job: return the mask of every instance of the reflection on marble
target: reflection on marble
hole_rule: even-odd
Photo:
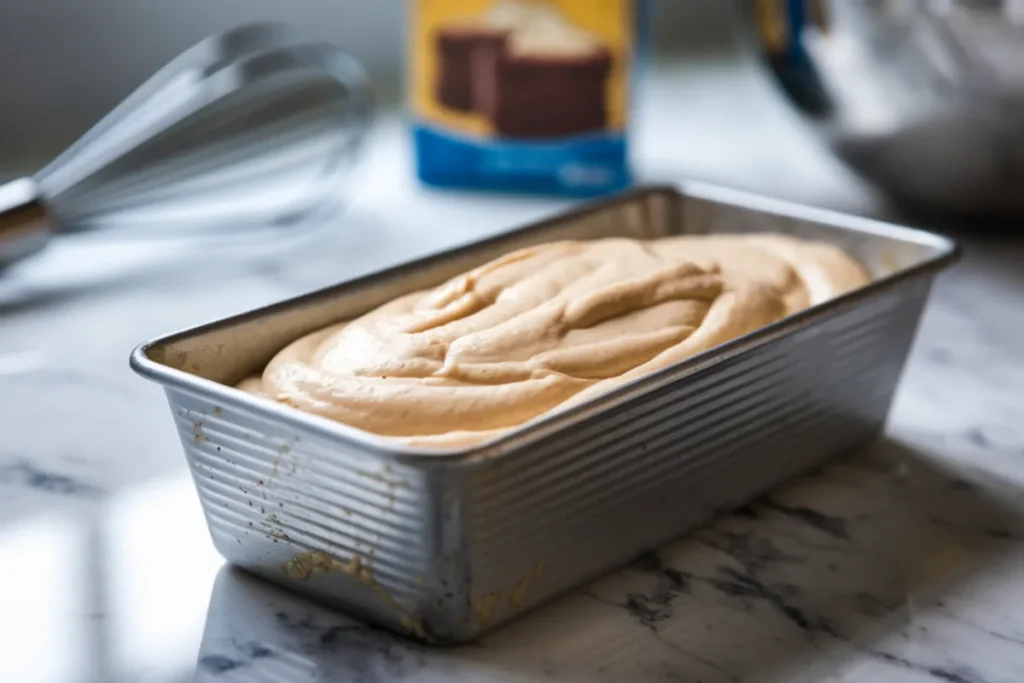
[[[107,495],[83,498],[71,487],[28,488],[27,494],[35,496],[31,510],[0,525],[0,556],[4,561],[0,584],[0,680],[4,683],[166,683],[193,669],[213,576],[223,563],[206,536],[205,523],[189,476],[180,476],[145,483]],[[0,499],[5,506],[12,499],[5,493]],[[11,491],[14,486],[0,484],[0,491]]]

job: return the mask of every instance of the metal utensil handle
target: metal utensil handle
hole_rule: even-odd
[[[35,182],[30,178],[20,178],[0,186],[0,270],[11,264],[40,250],[47,244],[50,231],[49,227],[50,219],[49,211],[42,200]]]

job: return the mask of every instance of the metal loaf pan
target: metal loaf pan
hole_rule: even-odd
[[[393,630],[438,643],[465,642],[576,585],[616,567],[826,459],[872,439],[881,430],[934,276],[956,258],[956,244],[934,234],[701,185],[639,189],[507,234],[245,314],[141,344],[131,356],[134,370],[164,385],[216,547],[229,562]],[[245,394],[229,386],[260,367],[290,340],[325,325],[357,316],[401,294],[434,285],[513,249],[548,241],[621,235],[644,238],[680,233],[777,231],[828,241],[847,249],[871,271],[875,282],[860,290],[788,318],[567,411],[537,421],[489,443],[459,451],[424,451]]]

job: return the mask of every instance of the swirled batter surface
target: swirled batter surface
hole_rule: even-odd
[[[553,410],[584,401],[621,384],[701,352],[798,311],[866,284],[870,278],[861,266],[838,248],[781,235],[672,236],[648,241],[620,238],[547,244],[516,251],[459,276],[434,289],[404,296],[355,319],[304,336],[277,353],[260,376],[244,380],[238,388],[359,428],[421,446],[450,447],[477,443]]]

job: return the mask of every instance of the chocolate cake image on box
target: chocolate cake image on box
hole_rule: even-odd
[[[435,82],[436,98],[443,106],[456,111],[469,113],[473,111],[473,93],[472,62],[474,51],[490,42],[500,43],[504,40],[505,32],[488,32],[476,26],[452,26],[440,30],[437,35],[436,44],[438,59],[438,74]]]
[[[612,54],[597,37],[567,21],[552,8],[535,4],[506,2],[497,6],[475,22],[460,22],[438,33],[439,77],[437,83],[438,98],[443,105],[459,111],[472,111],[487,117],[499,137],[540,139],[566,136],[604,129],[608,122],[606,99],[607,82],[612,66]]]
[[[495,4],[483,15],[455,19],[439,29],[435,37],[435,47],[438,69],[435,84],[435,98],[444,106],[457,112],[474,112],[473,58],[476,50],[499,48],[513,29],[531,20],[533,15],[543,12],[548,8],[522,2],[506,1]]]
[[[612,65],[612,56],[609,50],[590,34],[559,18],[533,21],[509,32],[500,48],[482,46],[473,57],[474,109],[487,116],[499,136],[519,138],[546,138],[566,136],[605,129],[607,124],[606,86]]]

